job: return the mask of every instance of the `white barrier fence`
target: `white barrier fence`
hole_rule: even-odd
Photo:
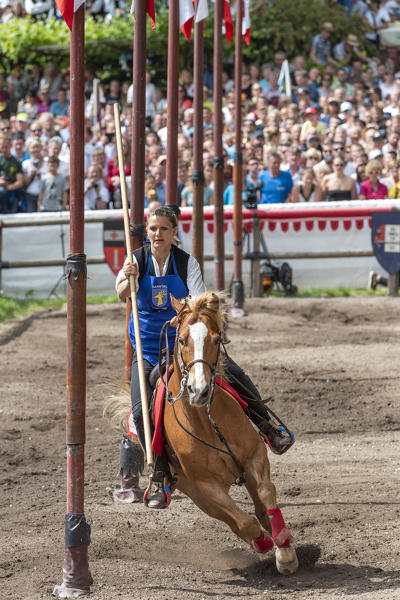
[[[371,241],[371,213],[375,211],[387,211],[394,207],[400,209],[400,201],[383,200],[309,204],[259,205],[258,212],[264,237],[273,261],[287,260],[293,269],[293,282],[298,288],[333,287],[343,286],[357,288],[366,287],[370,270],[384,273],[373,255]],[[1,253],[2,265],[2,293],[13,297],[63,295],[65,291],[63,262],[69,251],[69,213],[32,213],[3,216]],[[88,258],[87,294],[106,295],[115,294],[115,275],[104,259],[103,236],[103,221],[123,218],[120,210],[107,211],[93,211],[85,213],[85,252]],[[213,207],[206,207],[204,211],[204,252],[206,257],[212,259],[205,262],[204,269],[206,283],[211,289],[214,284],[214,242]],[[191,209],[182,209],[179,235],[184,249],[190,252],[192,244]],[[225,211],[225,257],[233,256],[232,208],[227,207]],[[244,253],[251,234],[253,222],[253,211],[244,210]],[[250,284],[250,261],[243,260],[243,278],[246,289]],[[18,263],[28,262],[53,261],[53,266],[6,266]],[[225,260],[226,286],[230,282],[233,272],[233,260]]]

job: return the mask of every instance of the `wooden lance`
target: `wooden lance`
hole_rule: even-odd
[[[146,391],[146,387],[140,331],[135,277],[130,275],[129,280],[130,284],[132,308],[134,327],[139,378],[144,429],[145,439],[146,460],[149,466],[153,466],[153,457],[151,443],[151,436],[150,421]],[[116,129],[117,148],[121,189],[122,202],[124,218],[124,227],[127,255],[130,261],[132,261],[132,253],[130,231],[129,209],[128,204],[126,186],[125,171],[122,146],[122,142],[119,107],[118,103],[114,103],[114,113]]]

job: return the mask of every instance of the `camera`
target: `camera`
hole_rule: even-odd
[[[244,204],[247,209],[256,209],[258,201],[257,203],[258,192],[263,188],[263,184],[260,180],[253,188],[247,188],[244,192],[245,199],[244,200]]]
[[[285,262],[273,265],[271,262],[265,261],[267,262],[262,263],[260,268],[261,286],[264,294],[268,294],[272,292],[275,283],[277,288],[283,290],[285,296],[295,295],[297,292],[297,287],[293,283],[293,271],[289,264]]]

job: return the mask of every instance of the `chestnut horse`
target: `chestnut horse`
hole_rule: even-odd
[[[189,497],[203,511],[212,517],[225,522],[237,536],[253,546],[256,552],[263,554],[276,547],[276,567],[281,574],[293,574],[298,566],[297,554],[291,544],[291,533],[286,527],[276,500],[276,489],[270,478],[270,469],[266,444],[238,402],[215,382],[216,375],[222,375],[221,339],[223,327],[223,316],[218,295],[210,291],[194,298],[181,301],[171,297],[172,304],[179,316],[174,354],[173,372],[167,380],[167,400],[165,404],[163,421],[167,455],[176,478],[176,488]],[[230,487],[239,481],[244,483],[253,501],[256,516],[252,516],[240,508],[229,495]]]

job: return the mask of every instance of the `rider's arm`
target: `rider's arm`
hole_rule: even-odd
[[[128,258],[126,258],[123,268],[119,272],[116,281],[116,289],[118,296],[121,300],[126,298],[131,295],[129,276],[131,274],[135,276],[136,289],[137,291],[139,287],[138,280],[138,264],[136,259],[134,255],[132,257],[132,262],[129,262]]]

